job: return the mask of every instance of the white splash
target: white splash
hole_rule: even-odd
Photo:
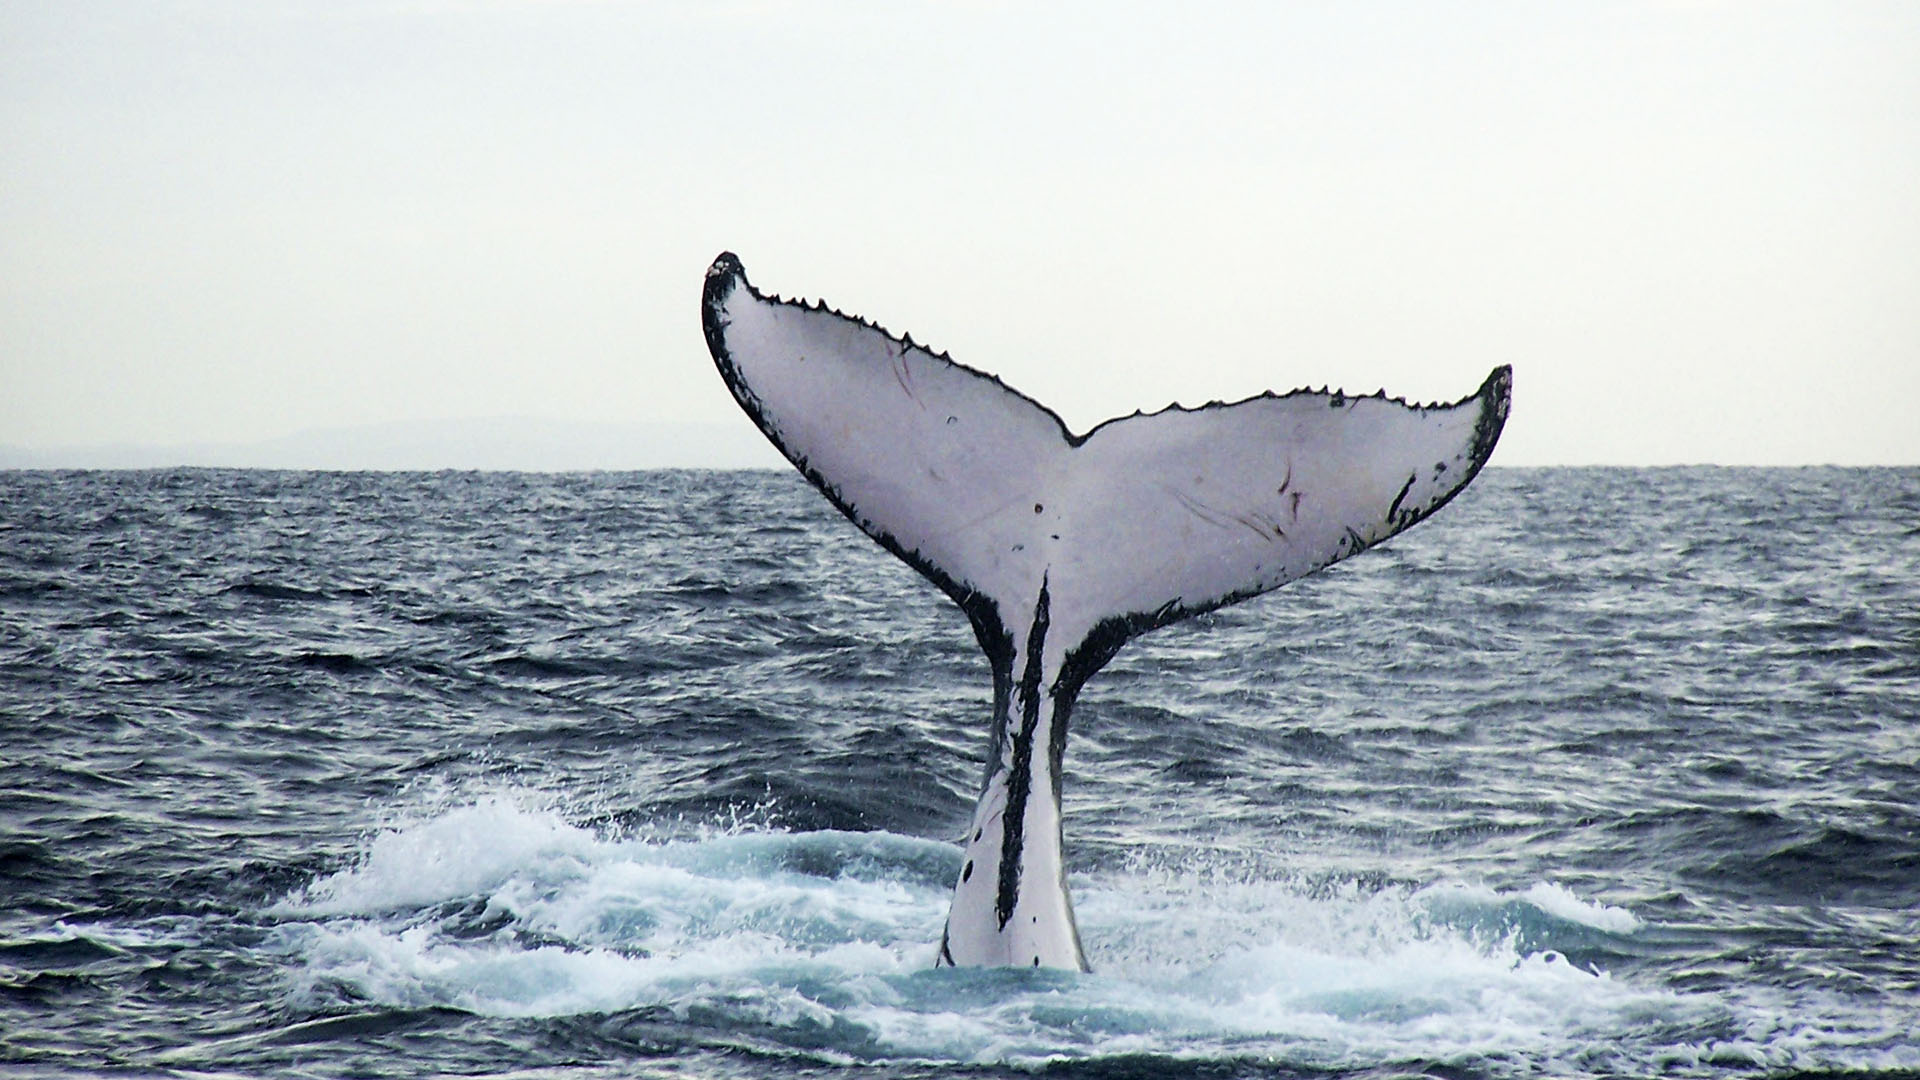
[[[1577,923],[1613,934],[1628,935],[1637,932],[1642,924],[1631,912],[1624,909],[1584,901],[1562,886],[1540,881],[1520,894],[1520,898],[1544,912],[1564,920]]]
[[[653,1009],[720,1043],[746,1034],[828,1060],[1016,1063],[1133,1053],[1199,1059],[1259,1057],[1305,1068],[1361,1068],[1420,1061],[1525,1060],[1548,1070],[1629,1072],[1731,1057],[1798,1065],[1850,1061],[1837,1050],[1875,1045],[1873,1031],[1825,1035],[1785,1001],[1765,1007],[1638,984],[1569,962],[1551,944],[1556,925],[1581,939],[1638,932],[1637,917],[1544,882],[1513,893],[1447,883],[1419,889],[1320,888],[1209,869],[1132,870],[1075,881],[1096,973],[931,969],[956,853],[948,845],[887,834],[727,832],[681,841],[603,837],[505,797],[446,810],[377,833],[356,865],[320,880],[278,905],[280,944],[308,995],[349,994],[396,1007],[444,1006],[496,1017],[543,1017]],[[1483,932],[1514,912],[1531,910],[1547,947],[1523,948],[1518,935]],[[1674,1046],[1674,1031],[1722,1031],[1721,1040]]]

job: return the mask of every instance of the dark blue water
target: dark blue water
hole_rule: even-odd
[[[985,744],[987,670],[960,615],[786,473],[602,474],[0,473],[0,1072],[11,1074],[614,1075],[1159,1076],[1920,1075],[1920,470],[1493,470],[1436,518],[1377,550],[1263,599],[1136,641],[1085,692],[1067,757],[1068,868],[1094,973],[931,970]]]

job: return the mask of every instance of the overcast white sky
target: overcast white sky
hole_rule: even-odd
[[[698,331],[703,269],[721,249],[736,250],[761,289],[822,298],[1003,376],[1083,429],[1111,414],[1314,384],[1448,401],[1472,391],[1497,362],[1516,366],[1515,410],[1495,464],[1920,463],[1920,3],[1603,2],[1599,3],[622,3],[555,0],[0,2],[0,444],[251,442],[314,427],[511,414],[574,422],[715,421],[757,440],[715,376]]]

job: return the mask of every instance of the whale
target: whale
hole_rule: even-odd
[[[1323,388],[1119,416],[1077,435],[1051,410],[1001,381],[863,318],[755,289],[731,251],[712,262],[704,282],[701,322],[712,359],[737,404],[789,462],[854,525],[930,581],[965,614],[993,673],[986,767],[935,962],[937,966],[1011,966],[1090,970],[1066,882],[1061,807],[1063,766],[1070,716],[1081,689],[1132,637],[1256,596],[1364,551],[1423,520],[1459,494],[1487,463],[1510,411],[1511,367],[1496,366],[1472,395],[1450,404],[1416,405],[1378,393],[1361,397]]]

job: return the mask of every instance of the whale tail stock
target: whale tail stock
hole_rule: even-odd
[[[927,577],[965,612],[993,671],[993,719],[987,767],[939,955],[940,964],[1087,968],[1063,874],[1059,784],[1069,715],[1080,687],[1134,635],[1271,590],[1365,549],[1424,519],[1464,488],[1490,456],[1508,413],[1511,373],[1496,367],[1475,394],[1451,405],[1419,406],[1384,397],[1308,390],[1112,419],[1075,436],[1053,412],[995,379],[862,320],[755,291],[730,252],[713,262],[704,284],[703,325],[710,352],[735,399],[767,437],[839,510],[881,545]]]

